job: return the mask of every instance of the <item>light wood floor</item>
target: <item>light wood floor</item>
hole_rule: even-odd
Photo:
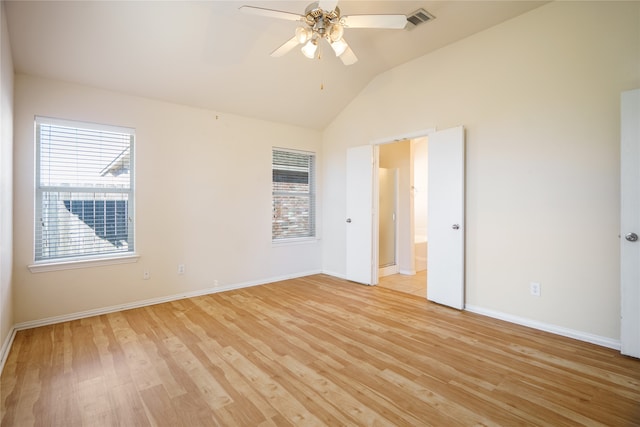
[[[424,425],[447,426],[465,425],[629,426],[640,424],[640,360],[623,357],[616,351],[525,328],[477,315],[441,307],[418,297],[378,287],[363,286],[321,275],[184,300],[17,332],[0,381],[2,426],[181,426]]]

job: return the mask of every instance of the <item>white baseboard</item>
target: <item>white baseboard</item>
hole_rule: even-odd
[[[95,316],[152,305],[189,298],[212,294],[271,283],[301,277],[309,276],[322,273],[320,270],[315,270],[281,276],[272,277],[265,279],[238,283],[212,288],[202,289],[195,291],[171,295],[123,304],[115,305],[58,316],[48,317],[44,319],[33,320],[26,322],[16,323],[11,329],[7,338],[0,348],[0,374],[1,374],[13,343],[16,332],[25,329],[35,328],[73,320],[83,319],[87,317]]]
[[[244,282],[212,288],[208,288],[190,292],[177,294],[106,307],[58,316],[18,323],[13,326],[5,341],[0,349],[0,374],[1,374],[15,336],[17,331],[27,329],[43,326],[105,314],[167,302],[188,298],[211,294],[255,286],[301,277],[323,273],[319,270],[310,271],[274,277],[253,281]]]
[[[326,270],[324,270],[323,269],[322,274],[324,274],[335,277],[340,279],[347,280],[346,278],[346,274],[338,273]]]
[[[274,277],[254,281],[250,281],[166,296],[79,312],[19,323],[12,327],[0,350],[0,375],[2,371],[17,331],[36,327],[49,325],[99,315],[183,299],[261,285],[280,281],[317,274],[325,274],[342,279],[346,279],[344,274],[327,271],[308,271],[294,274]],[[471,305],[466,305],[465,310],[475,313],[521,325],[567,337],[614,349],[619,351],[621,347],[620,341],[533,320]]]
[[[471,312],[506,321],[512,323],[563,336],[617,350],[619,351],[621,347],[621,342],[617,340],[559,326],[500,312],[471,305],[465,305],[465,310]]]
[[[0,348],[0,374],[2,373],[9,351],[13,343],[14,338],[17,330],[14,325],[11,329],[4,342]]]
[[[398,265],[395,264],[390,266],[384,267],[378,269],[378,276],[380,277],[384,277],[390,275],[396,274],[400,271]]]
[[[44,326],[81,319],[88,317],[148,306],[173,301],[237,289],[246,288],[253,286],[257,286],[289,279],[293,279],[320,273],[320,271],[311,271],[307,272],[282,276],[272,277],[268,279],[245,282],[211,288],[202,289],[195,291],[154,298],[122,304],[99,308],[40,319],[17,323],[12,327],[6,339],[0,348],[0,375],[2,372],[3,368],[17,332],[26,329],[36,328],[40,326]]]
[[[105,314],[163,303],[188,298],[211,294],[255,286],[301,277],[322,273],[320,270],[311,271],[279,276],[254,281],[250,281],[202,289],[194,291],[127,303],[63,315],[19,323],[13,326],[16,331],[20,330],[49,325]]]

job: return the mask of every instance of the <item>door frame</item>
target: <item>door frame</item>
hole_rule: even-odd
[[[398,219],[399,201],[399,171],[396,167],[392,169],[386,169],[394,171],[394,204],[393,208],[395,217],[394,222],[394,264],[384,267],[380,267],[378,264],[378,277],[397,273],[399,270],[398,259],[399,249],[399,223]],[[378,194],[378,204],[376,211],[380,210],[379,199],[380,194]],[[381,168],[377,168],[378,173]],[[379,224],[377,228],[379,232]],[[379,241],[378,243],[378,251],[379,249]],[[379,175],[378,177],[378,184],[379,182]],[[379,150],[377,150],[379,156]],[[378,187],[378,193],[380,190]]]
[[[379,164],[379,146],[381,145],[426,137],[438,130],[434,127],[384,138],[377,139],[370,142],[373,147],[374,164],[373,177],[373,223],[378,225],[379,221],[378,215],[379,209],[379,176],[378,172]],[[377,225],[372,229],[373,265],[377,267],[379,264],[379,231]],[[377,285],[379,281],[379,272],[378,268],[373,268],[371,285]],[[396,264],[398,261],[396,254]]]

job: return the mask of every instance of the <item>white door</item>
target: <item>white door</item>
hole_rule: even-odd
[[[621,237],[620,241],[621,247],[621,353],[640,358],[640,242],[637,238],[640,234],[640,89],[623,93],[621,103]]]
[[[461,126],[432,133],[428,137],[428,216],[427,293],[427,298],[432,301],[458,309],[464,309],[464,191],[465,185],[464,128]]]
[[[373,225],[373,196],[374,146],[369,145],[347,149],[346,198],[346,276],[347,280],[370,285],[374,283],[375,277],[373,271],[377,257],[374,256],[373,247],[373,238],[374,234]]]

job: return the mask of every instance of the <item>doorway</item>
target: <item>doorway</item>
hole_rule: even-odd
[[[407,139],[379,145],[378,154],[378,248],[379,276],[378,285],[403,292],[426,297],[427,237],[427,136],[414,139]]]
[[[347,148],[346,191],[346,280],[369,285],[378,285],[378,232],[378,169],[380,148],[387,144],[428,135],[428,241],[429,247],[427,257],[429,287],[426,299],[458,309],[464,309],[464,237],[465,233],[464,218],[465,157],[464,126],[460,126],[437,131],[433,130],[404,136],[393,140],[388,139],[362,146]],[[403,209],[402,173],[400,175],[399,209],[397,217],[400,222],[398,237],[399,244],[397,261],[400,273],[403,273],[403,266],[410,265],[411,275],[415,269],[415,247],[403,243],[404,239],[414,240],[414,222],[409,220],[408,226],[401,227],[403,215],[415,216],[413,209]],[[412,257],[406,256],[407,251]]]

